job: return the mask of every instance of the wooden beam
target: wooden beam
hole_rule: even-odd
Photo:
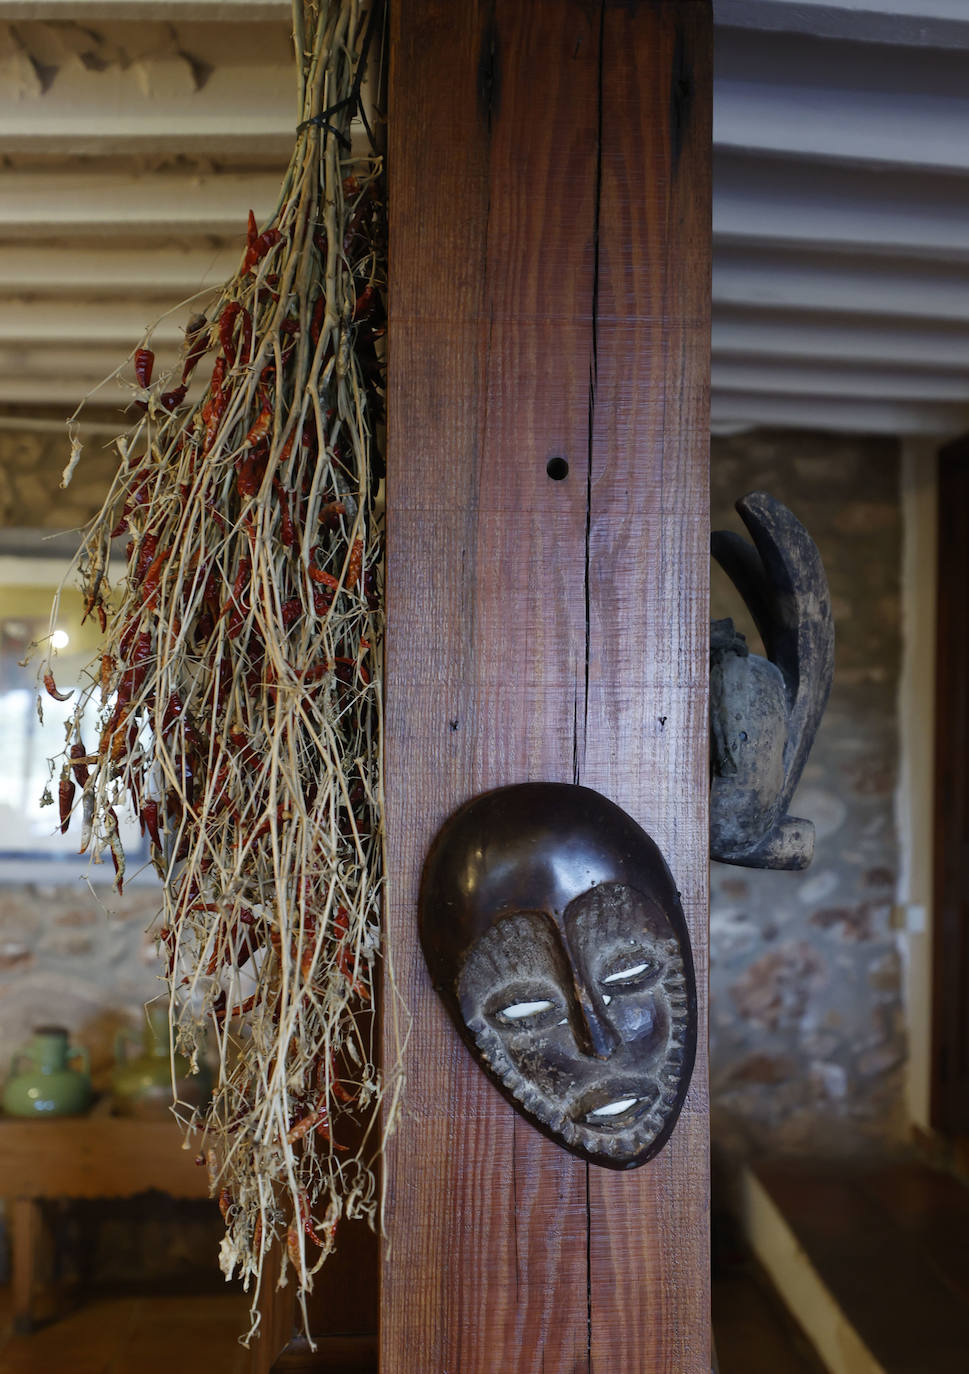
[[[502,1100],[473,1063],[430,988],[414,932],[419,871],[430,840],[445,816],[472,793],[527,779],[582,781],[613,797],[650,829],[669,857],[691,923],[701,988],[706,980],[707,410],[710,32],[705,0],[590,5],[574,0],[454,6],[442,0],[413,0],[392,10],[387,709],[388,942],[398,986],[413,1020],[406,1058],[408,1088],[386,1158],[388,1243],[381,1311],[381,1374],[620,1371],[709,1374],[706,1057],[702,1054],[678,1131],[656,1161],[627,1175],[587,1166],[539,1135]],[[545,467],[553,455],[570,463],[567,479],[551,481]],[[386,1016],[384,1060],[395,1054],[395,1017]]]

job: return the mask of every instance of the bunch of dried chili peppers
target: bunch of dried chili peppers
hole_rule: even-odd
[[[226,1223],[222,1267],[258,1284],[271,1242],[282,1245],[303,1293],[331,1248],[340,1217],[375,1216],[379,1089],[370,1043],[372,974],[378,948],[382,837],[380,814],[380,426],[382,418],[383,212],[379,161],[347,152],[369,11],[363,0],[323,0],[295,11],[295,35],[302,121],[276,213],[264,227],[251,216],[239,270],[210,309],[189,321],[179,370],[157,379],[149,340],[134,353],[132,386],[140,417],[117,442],[122,462],[105,506],[86,532],[77,560],[87,613],[100,621],[104,648],[69,724],[58,792],[63,829],[80,813],[81,848],[112,855],[120,890],[126,865],[117,816],[124,805],[135,812],[162,884],[163,906],[157,928],[182,1049],[198,1054],[205,1036],[218,1047],[220,1073],[212,1102],[201,1122],[202,1150]],[[126,576],[112,584],[111,549],[124,539]],[[45,689],[60,699],[53,660],[45,664]]]

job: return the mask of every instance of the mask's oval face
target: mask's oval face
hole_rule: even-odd
[[[687,1089],[695,1050],[695,985],[686,930],[674,885],[656,847],[626,814],[588,789],[554,784],[531,784],[484,795],[461,810],[445,825],[429,857],[421,898],[422,939],[436,984],[479,1062],[517,1107],[554,1140],[583,1157],[615,1168],[634,1167],[655,1155],[671,1132]]]

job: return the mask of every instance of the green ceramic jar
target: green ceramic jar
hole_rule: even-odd
[[[112,1094],[115,1114],[146,1119],[162,1119],[168,1117],[173,1104],[170,1024],[167,1005],[153,1002],[146,1009],[146,1023],[140,1037],[133,1029],[120,1032],[116,1041],[116,1066],[112,1075]],[[191,1074],[188,1057],[175,1053],[174,1058],[176,1096],[180,1104],[190,1107],[202,1106],[211,1095],[211,1077],[204,1067],[196,1074]],[[132,1058],[127,1057],[132,1043],[140,1045],[141,1053]]]
[[[11,1074],[5,1086],[2,1099],[3,1111],[9,1115],[32,1118],[79,1115],[87,1110],[91,1102],[90,1065],[87,1050],[80,1046],[70,1047],[67,1029],[56,1026],[44,1026],[36,1029],[29,1044],[14,1057]]]

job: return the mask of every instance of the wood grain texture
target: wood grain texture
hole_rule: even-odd
[[[939,455],[938,560],[935,781],[933,1054],[932,1125],[949,1136],[969,1136],[969,876],[965,862],[969,846],[969,637],[966,633],[966,584],[969,571],[969,438],[964,437],[943,449]]]
[[[709,280],[709,131],[706,4],[588,4],[578,0],[477,3],[408,0],[393,8],[389,166],[391,221],[388,423],[387,726],[388,934],[398,985],[412,1017],[403,1118],[386,1156],[388,1242],[381,1303],[381,1374],[575,1374],[611,1370],[697,1374],[708,1371],[705,1065],[700,1065],[682,1125],[658,1160],[631,1176],[585,1167],[521,1120],[478,1071],[429,987],[416,937],[417,890],[424,854],[441,821],[468,796],[495,786],[531,780],[582,781],[625,805],[662,844],[685,898],[705,1001],[707,576],[706,395]],[[669,112],[674,78],[694,82],[693,116],[681,121],[675,169]],[[565,481],[550,481],[545,465],[555,455],[571,465]],[[384,1057],[393,1056],[395,1025],[387,1014]]]

